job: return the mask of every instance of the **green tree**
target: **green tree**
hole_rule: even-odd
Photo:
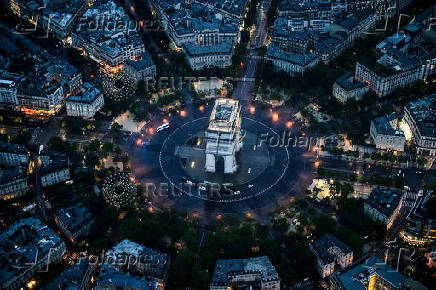
[[[118,134],[123,128],[124,127],[116,122],[114,122],[111,127],[111,132],[114,134]]]

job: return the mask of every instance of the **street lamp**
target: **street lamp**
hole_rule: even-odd
[[[277,122],[279,120],[279,116],[277,112],[274,112],[272,116],[272,118],[273,122]]]

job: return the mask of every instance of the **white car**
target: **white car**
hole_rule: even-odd
[[[234,195],[239,195],[240,193],[239,189],[238,191],[236,191],[235,190]]]
[[[249,187],[247,188],[251,188],[255,185],[251,184],[247,186]]]

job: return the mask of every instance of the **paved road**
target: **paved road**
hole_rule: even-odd
[[[259,58],[255,49],[256,48],[264,46],[267,39],[267,30],[265,18],[271,1],[267,0],[262,2],[258,10],[256,25],[256,29],[254,34],[249,45],[248,55],[245,59],[244,66],[244,74],[241,79],[237,83],[232,95],[233,98],[242,101],[242,106],[250,103],[254,85],[254,79],[256,68]]]

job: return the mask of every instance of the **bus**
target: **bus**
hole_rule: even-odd
[[[164,123],[164,124],[156,128],[156,132],[158,132],[158,133],[164,130],[169,128],[169,123]]]

